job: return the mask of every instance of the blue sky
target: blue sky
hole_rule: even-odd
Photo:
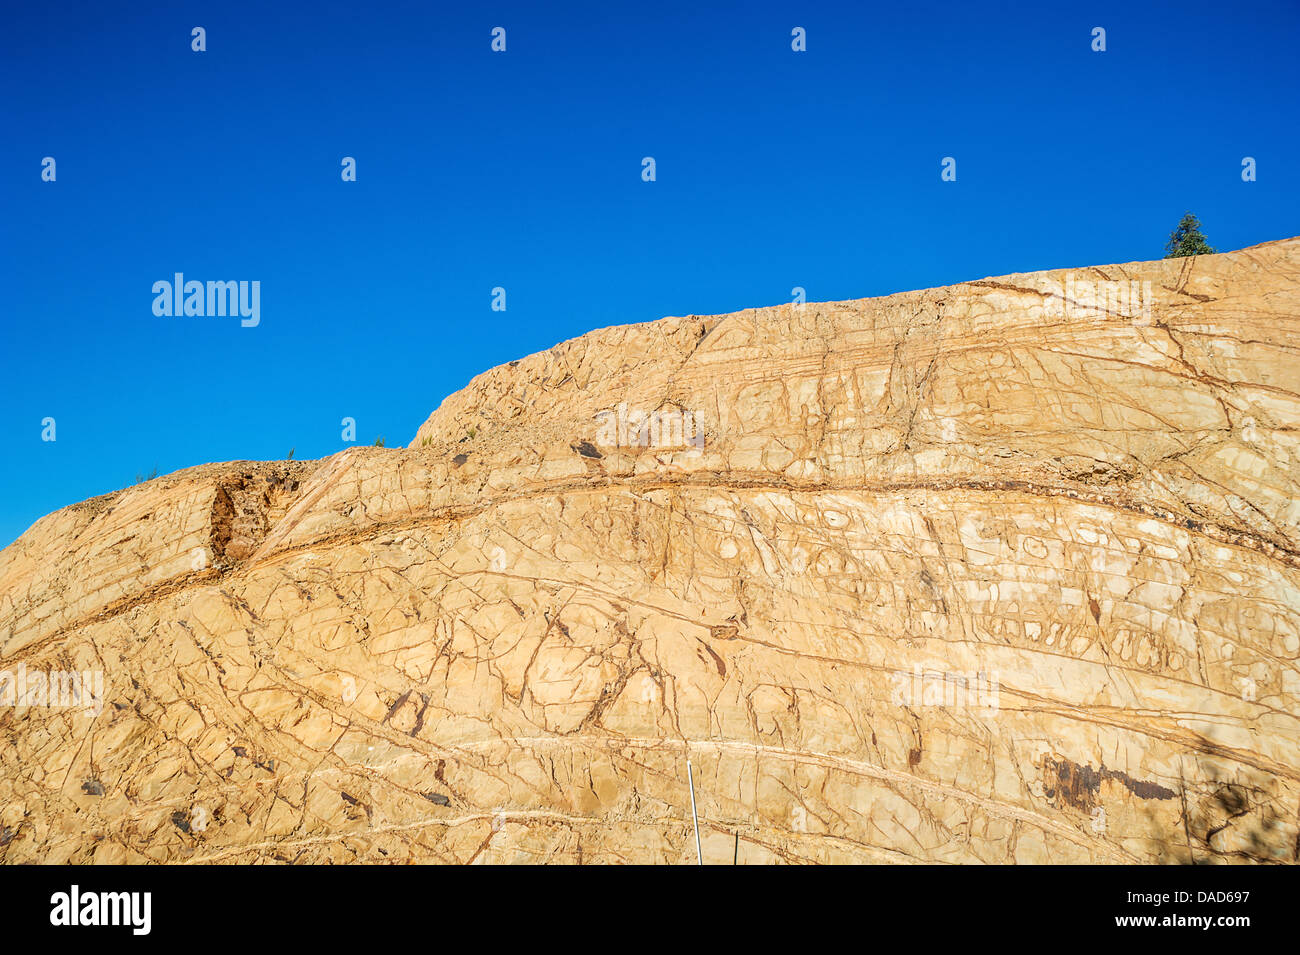
[[[801,285],[812,302],[872,296],[1018,271],[1156,258],[1184,209],[1198,213],[1211,242],[1223,251],[1300,233],[1300,113],[1295,52],[1300,10],[1294,2],[1224,3],[684,3],[391,3],[108,4],[47,2],[11,8],[0,44],[4,134],[0,154],[0,272],[6,305],[0,337],[0,546],[50,510],[133,483],[135,476],[218,460],[322,457],[343,448],[340,419],[355,417],[359,442],[406,443],[441,399],[481,371],[601,326],[783,303]],[[152,284],[179,271],[191,279],[261,281],[261,320],[154,316]],[[1241,157],[1257,158],[1258,181],[1241,182]],[[957,182],[940,182],[943,156],[957,158]],[[341,157],[356,157],[357,182],[340,180]],[[1092,27],[1106,28],[1107,52],[1090,50]],[[489,49],[494,26],[506,27],[506,53]],[[807,52],[791,51],[793,27],[807,29]],[[191,51],[192,27],[205,27],[207,51]],[[656,182],[641,181],[643,156],[656,158]],[[56,158],[57,181],[40,180],[44,156]],[[490,310],[495,286],[507,289],[506,312]],[[43,418],[55,418],[57,441],[41,441]]]

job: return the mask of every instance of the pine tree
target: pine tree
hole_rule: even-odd
[[[1180,257],[1203,254],[1212,254],[1217,251],[1210,246],[1202,232],[1197,217],[1190,212],[1186,212],[1178,225],[1171,235],[1166,248],[1167,253],[1166,258]]]

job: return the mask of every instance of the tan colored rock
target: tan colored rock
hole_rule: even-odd
[[[1222,255],[1006,277],[871,300],[770,308],[604,329],[488,372],[442,403],[405,450],[354,448],[319,462],[235,463],[194,468],[48,515],[0,555],[0,673],[100,672],[104,704],[0,706],[0,858],[7,862],[694,862],[685,761],[693,762],[705,862],[760,862],[1010,862],[1295,861],[1300,822],[1300,238]]]

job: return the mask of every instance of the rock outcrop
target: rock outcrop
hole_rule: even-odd
[[[0,556],[0,858],[7,862],[695,862],[686,761],[692,762],[704,862],[1296,862],[1300,813],[1300,238],[1221,255],[998,278],[877,299],[767,308],[604,329],[485,373],[438,407],[407,449],[353,448],[318,462],[226,463],[182,471],[46,516]]]

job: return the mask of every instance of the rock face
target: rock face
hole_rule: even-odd
[[[770,308],[604,329],[486,373],[443,402],[406,449],[353,448],[318,462],[231,463],[187,470],[46,516],[0,556],[0,740],[0,859],[13,862],[695,862],[686,761],[691,760],[705,862],[1006,862],[1297,861],[1300,820],[1300,238],[1215,256],[1014,276],[861,301]],[[63,673],[100,674],[69,698]]]

